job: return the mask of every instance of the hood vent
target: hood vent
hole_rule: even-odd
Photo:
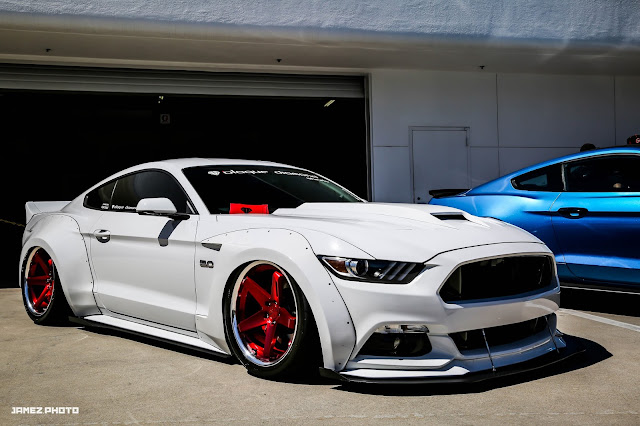
[[[467,220],[465,216],[463,214],[459,213],[432,213],[432,216],[436,217],[437,219],[444,220],[461,220],[465,221]]]

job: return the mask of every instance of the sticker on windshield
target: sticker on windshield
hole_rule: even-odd
[[[300,172],[285,171],[277,170],[273,173],[281,175],[296,176],[303,177],[309,180],[325,182],[327,181],[323,179],[318,176]]]
[[[279,170],[272,171],[266,170],[235,170],[231,169],[229,170],[216,170],[208,171],[208,174],[213,176],[228,175],[248,174],[249,175],[268,175],[272,173],[276,175],[281,175],[301,177],[306,178],[304,179],[320,182],[329,182],[321,177],[315,175],[302,172]]]
[[[216,176],[219,176],[221,173],[226,175],[241,174],[266,174],[269,172],[265,170],[237,170],[230,169],[232,170],[214,171],[209,171],[208,174]]]

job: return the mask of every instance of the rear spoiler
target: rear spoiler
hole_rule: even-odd
[[[41,213],[58,211],[65,207],[71,201],[45,201],[41,202],[28,202],[25,204],[26,216],[26,223],[28,224],[32,217],[37,214]]]
[[[429,193],[433,198],[441,198],[451,196],[458,195],[469,190],[469,188],[466,188],[462,189],[440,189],[430,190]]]

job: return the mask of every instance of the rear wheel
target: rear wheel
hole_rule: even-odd
[[[23,276],[22,295],[24,305],[28,315],[35,323],[45,325],[59,324],[66,322],[71,312],[60,284],[56,267],[50,255],[42,247],[35,247],[26,260]]]
[[[228,283],[225,293],[224,319],[227,339],[234,354],[252,375],[267,378],[283,378],[304,372],[313,372],[319,366],[320,352],[315,324],[306,298],[294,280],[280,267],[270,262],[258,261],[245,266],[236,279]]]

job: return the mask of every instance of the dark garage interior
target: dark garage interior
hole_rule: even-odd
[[[0,108],[4,136],[3,140],[4,184],[0,228],[3,238],[2,258],[0,265],[0,286],[17,287],[21,235],[25,219],[24,204],[28,201],[55,201],[70,200],[99,181],[120,170],[143,162],[183,157],[232,158],[276,161],[313,170],[345,186],[363,198],[368,198],[368,176],[365,99],[337,98],[327,107],[328,98],[182,96],[174,95],[20,91],[0,91]]]

